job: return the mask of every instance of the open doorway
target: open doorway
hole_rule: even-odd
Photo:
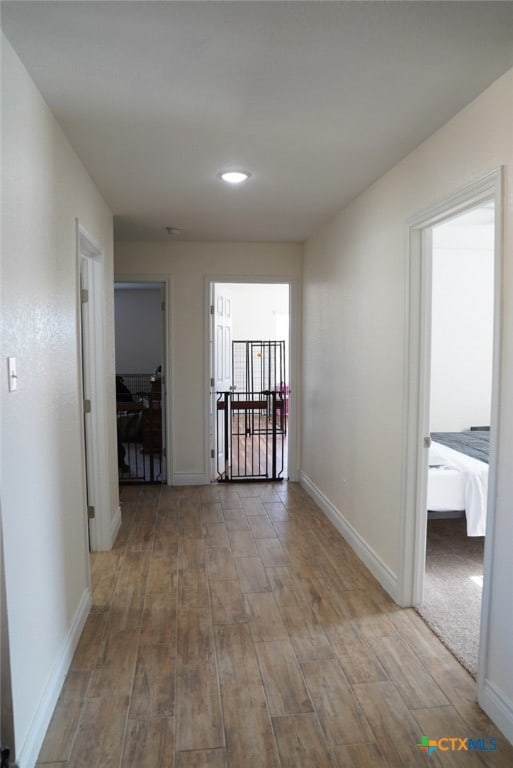
[[[494,318],[492,386],[490,432],[490,459],[488,467],[488,487],[484,549],[482,598],[477,681],[477,701],[486,704],[486,665],[490,628],[490,604],[494,572],[492,567],[495,541],[495,503],[497,490],[498,439],[497,435],[500,422],[501,313],[502,181],[502,169],[496,169],[427,209],[420,212],[408,222],[408,288],[406,365],[404,423],[404,479],[402,499],[401,557],[397,592],[399,605],[416,606],[422,604],[424,593],[426,542],[427,490],[430,415],[429,410],[430,368],[432,231],[434,227],[459,215],[490,202],[494,202]]]
[[[166,283],[144,281],[124,282],[115,282],[115,326],[118,474],[120,483],[165,483],[167,474],[166,449]]]
[[[477,675],[483,569],[484,540],[487,514],[489,456],[491,428],[494,333],[494,258],[495,206],[492,200],[433,226],[431,233],[431,306],[429,396],[429,432],[432,441],[428,451],[426,556],[423,599],[417,611],[473,676]]]
[[[210,429],[209,436],[211,480],[223,482],[251,480],[283,480],[289,476],[290,352],[290,285],[286,283],[257,283],[211,282],[209,291],[210,311],[210,398]]]

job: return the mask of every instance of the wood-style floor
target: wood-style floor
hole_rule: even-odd
[[[122,487],[123,525],[112,552],[92,554],[93,605],[39,757],[39,766],[58,768],[322,768],[362,768],[380,766],[513,766],[513,750],[475,703],[475,683],[414,612],[396,607],[297,483],[178,487]],[[498,738],[498,751],[436,751],[430,756],[417,746],[423,737]]]

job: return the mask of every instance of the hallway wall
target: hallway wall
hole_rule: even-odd
[[[369,188],[306,243],[304,251],[302,349],[302,479],[325,505],[341,518],[377,568],[393,593],[400,563],[404,415],[407,275],[406,233],[409,218],[498,167],[504,166],[504,230],[502,319],[503,327],[498,473],[489,643],[485,673],[488,706],[494,700],[495,716],[502,718],[513,740],[513,668],[510,657],[513,640],[513,580],[511,566],[513,472],[513,196],[513,69],[508,72],[436,133]]]
[[[105,340],[108,396],[114,404],[112,241],[112,215],[7,40],[2,38],[2,287],[1,358],[4,366],[7,356],[17,356],[18,391],[8,394],[6,374],[1,387],[1,510],[3,527],[16,754],[22,766],[32,765],[89,606],[89,573],[81,433],[81,423],[76,217],[105,249]],[[111,468],[110,503],[113,514],[118,508],[115,453],[115,415],[112,407],[109,453]]]

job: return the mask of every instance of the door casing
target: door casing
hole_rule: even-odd
[[[429,396],[432,227],[489,201],[495,202],[494,307],[493,377],[492,391],[490,465],[488,491],[487,531],[484,555],[484,573],[478,679],[478,696],[484,685],[484,662],[487,647],[491,564],[493,557],[493,539],[496,487],[497,450],[499,427],[499,392],[500,370],[501,318],[502,169],[497,169],[433,206],[419,213],[408,222],[406,251],[407,293],[405,304],[405,327],[409,330],[405,343],[404,401],[406,405],[403,429],[403,473],[401,545],[397,600],[403,606],[418,605],[422,599],[425,563],[426,537],[427,449],[424,445],[424,437],[429,434]]]
[[[220,292],[220,284],[214,282],[211,286],[212,291],[211,300],[211,320],[210,343],[211,365],[211,385],[210,416],[211,423],[210,432],[215,448],[213,461],[215,466],[211,467],[211,478],[217,477],[218,472],[225,474],[230,461],[230,456],[225,455],[225,446],[224,423],[219,421],[217,417],[217,392],[225,392],[230,390],[232,382],[232,359],[231,355],[232,339],[232,319],[231,306],[232,298],[230,290],[224,284],[222,293]]]
[[[299,341],[300,323],[299,300],[299,281],[295,278],[271,276],[229,275],[211,275],[204,278],[204,315],[205,319],[204,330],[205,347],[204,356],[206,373],[204,394],[205,412],[208,416],[205,420],[205,450],[204,461],[206,482],[212,482],[216,479],[213,473],[212,450],[215,456],[215,437],[212,433],[211,406],[211,390],[210,381],[213,374],[212,368],[211,317],[210,309],[213,293],[213,287],[216,283],[225,284],[284,284],[289,286],[289,374],[290,384],[288,422],[288,480],[298,481],[299,474],[297,441],[298,437],[298,427],[297,422],[300,393],[299,374]]]
[[[112,545],[114,532],[112,528],[110,501],[106,388],[107,377],[105,365],[104,334],[104,298],[105,294],[104,273],[104,256],[102,247],[77,219],[76,223],[77,279],[77,304],[78,326],[81,330],[78,341],[79,353],[78,366],[84,373],[78,377],[81,383],[81,414],[85,397],[91,400],[91,412],[85,416],[87,420],[87,453],[86,447],[84,419],[81,417],[84,475],[84,515],[87,525],[87,500],[95,510],[95,518],[89,521],[89,537],[91,550],[109,550]],[[80,277],[82,273],[88,292],[87,312],[82,313],[80,294]]]
[[[114,277],[114,283],[149,283],[161,285],[161,295],[163,303],[162,322],[162,338],[161,342],[162,358],[162,368],[164,375],[165,389],[162,394],[163,400],[163,413],[162,436],[165,452],[165,484],[173,485],[173,471],[172,467],[174,454],[172,424],[171,397],[173,389],[172,372],[172,337],[170,327],[170,305],[172,289],[172,282],[169,275],[153,274],[128,274],[116,273]]]

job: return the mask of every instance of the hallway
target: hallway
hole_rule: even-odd
[[[475,683],[414,612],[395,606],[326,518],[297,483],[184,486],[121,487],[123,522],[114,550],[92,555],[93,605],[37,764],[49,768],[296,768],[461,765],[513,766],[513,749],[475,703]],[[422,737],[497,738],[497,750],[461,754],[438,750],[429,756],[417,746]]]

